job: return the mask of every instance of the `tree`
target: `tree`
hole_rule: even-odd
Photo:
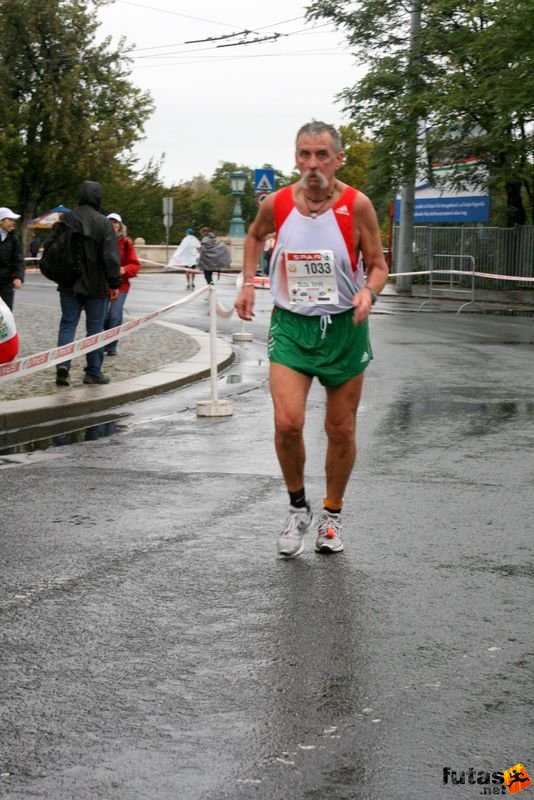
[[[210,180],[202,175],[174,186],[166,187],[160,177],[162,162],[151,161],[137,174],[132,163],[120,163],[115,165],[112,172],[103,179],[104,212],[116,211],[121,214],[130,234],[135,238],[142,237],[148,244],[160,244],[165,238],[162,215],[162,197],[173,197],[173,224],[169,232],[170,243],[179,243],[187,228],[192,227],[197,235],[202,226],[210,227],[217,235],[227,235],[234,206],[234,199],[231,193],[230,173],[242,170],[247,176],[243,201],[243,216],[247,226],[257,213],[257,202],[254,190],[254,169],[231,162],[221,162]],[[289,178],[280,172],[275,172],[277,188],[290,182]]]
[[[244,189],[244,193],[241,199],[241,206],[242,214],[246,227],[251,223],[257,212],[257,204],[254,187],[254,170],[249,167],[242,165],[239,166],[233,162],[220,162],[211,179],[211,184],[221,195],[229,198],[228,209],[228,218],[225,224],[227,231],[229,226],[235,201],[231,193],[231,184],[230,177],[233,172],[241,172],[246,174],[247,178]]]
[[[343,149],[345,156],[344,162],[342,168],[338,171],[337,176],[340,180],[358,188],[365,192],[367,188],[369,160],[372,149],[372,143],[365,136],[363,132],[354,125],[341,125],[339,131],[343,145]]]
[[[130,84],[127,52],[124,41],[113,51],[109,38],[102,43],[96,43],[95,35],[98,25],[94,11],[107,0],[46,0],[0,0],[0,100],[5,124],[0,137],[2,159],[1,194],[22,213],[24,223],[60,200],[75,204],[79,183],[87,178],[104,182],[116,169],[120,173],[132,165],[127,154],[142,134],[144,123],[154,109],[150,96]]]
[[[534,105],[531,89],[534,77],[534,41],[531,34],[534,24],[534,7],[531,0],[421,0],[411,0],[421,6],[422,24],[413,49],[408,48],[409,16],[405,6],[391,0],[362,0],[357,4],[344,0],[315,0],[308,9],[309,18],[333,20],[343,30],[360,63],[367,65],[367,73],[362,80],[342,92],[340,98],[358,125],[374,134],[373,168],[379,181],[393,188],[403,183],[411,168],[407,157],[414,119],[424,121],[427,129],[426,148],[419,148],[420,168],[427,167],[435,154],[445,155],[449,161],[479,155],[481,166],[489,170],[491,187],[506,192],[508,224],[523,223],[526,218],[525,203],[532,209],[534,191],[532,165],[534,150],[532,127],[534,123]]]
[[[112,173],[103,179],[102,184],[104,205],[102,210],[105,214],[114,211],[120,213],[130,235],[134,238],[140,237],[149,242],[159,243],[165,240],[165,230],[163,226],[162,203],[162,197],[169,195],[159,175],[161,163],[151,160],[138,174],[131,166],[119,165],[115,166]]]

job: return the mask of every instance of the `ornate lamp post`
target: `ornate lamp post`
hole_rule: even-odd
[[[244,221],[242,217],[241,204],[240,198],[244,193],[244,189],[247,178],[246,173],[240,172],[235,172],[230,175],[231,188],[232,194],[235,198],[235,203],[234,207],[228,235],[232,237],[245,237],[246,234]]]

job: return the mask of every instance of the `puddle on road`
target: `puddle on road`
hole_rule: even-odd
[[[44,426],[7,432],[0,436],[0,457],[46,450],[53,447],[62,447],[73,444],[84,442],[94,441],[100,438],[106,438],[116,434],[126,429],[125,421],[132,415],[129,414],[117,415],[107,415],[89,418],[81,418],[54,423]]]
[[[423,399],[411,401],[400,401],[391,406],[382,430],[390,434],[392,428],[398,432],[413,435],[414,431],[423,430],[424,424],[438,425],[461,424],[464,435],[481,436],[494,433],[504,425],[531,422],[534,418],[534,401],[455,400],[444,398],[442,399]]]

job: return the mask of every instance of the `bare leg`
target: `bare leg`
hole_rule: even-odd
[[[331,503],[342,505],[344,494],[356,457],[356,414],[361,396],[364,374],[362,373],[341,385],[333,388],[327,388],[327,405],[325,423],[325,429],[328,440],[326,459],[326,494]]]
[[[292,492],[297,491],[304,486],[305,449],[303,435],[306,401],[311,384],[312,378],[297,372],[277,363],[271,363],[270,368],[270,388],[274,406],[275,422],[275,448],[288,491]]]

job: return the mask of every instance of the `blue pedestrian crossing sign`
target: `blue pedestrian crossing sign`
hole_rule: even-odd
[[[255,169],[255,193],[272,193],[275,189],[275,173],[274,169]]]

